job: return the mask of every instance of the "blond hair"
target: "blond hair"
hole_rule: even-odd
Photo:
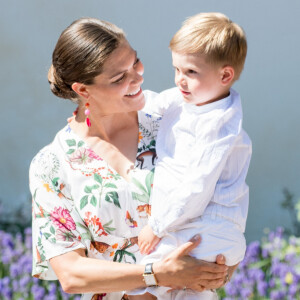
[[[187,19],[182,26],[173,37],[169,46],[172,51],[180,53],[193,54],[199,53],[204,55],[208,63],[219,65],[229,65],[233,67],[235,71],[235,80],[238,79],[243,69],[247,51],[247,43],[245,34],[243,30],[240,26],[233,22],[226,16],[220,13],[201,13]]]
[[[50,84],[51,91],[57,96],[63,98],[72,100],[76,102],[78,100],[78,96],[72,88],[72,84],[76,82],[82,83],[88,85],[93,83],[96,76],[101,74],[103,65],[112,52],[116,49],[125,37],[123,30],[111,23],[93,18],[82,18],[75,21],[63,31],[58,40],[52,55],[52,64],[48,72],[48,80]]]

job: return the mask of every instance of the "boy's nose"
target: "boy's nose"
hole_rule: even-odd
[[[186,86],[186,81],[183,75],[178,75],[180,74],[176,75],[175,80],[175,84],[178,86]]]

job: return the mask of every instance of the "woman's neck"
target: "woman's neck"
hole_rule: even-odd
[[[83,111],[81,109],[74,119],[70,124],[71,127],[74,132],[83,138],[98,138],[105,141],[110,142],[114,140],[119,134],[125,130],[129,129],[138,124],[137,112],[118,113],[107,115],[97,115],[93,114],[93,115],[89,117],[91,122],[91,127],[88,127],[85,120],[86,118]]]

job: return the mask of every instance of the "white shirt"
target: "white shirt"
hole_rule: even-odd
[[[219,216],[238,224],[242,232],[244,232],[248,210],[249,190],[245,182],[252,151],[251,142],[247,134],[242,128],[242,114],[241,101],[238,93],[231,88],[229,96],[216,102],[201,106],[185,103],[178,89],[174,88],[165,91],[154,99],[159,105],[158,113],[163,114],[162,120],[157,139],[157,147],[158,161],[156,166],[151,200],[152,204],[151,215],[149,223],[156,235],[161,237],[168,231],[176,230],[193,219],[202,215]]]

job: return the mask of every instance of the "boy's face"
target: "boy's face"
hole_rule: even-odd
[[[174,52],[172,52],[173,65],[175,69],[175,82],[184,97],[185,102],[198,105],[202,105],[219,100],[227,96],[229,91],[229,86],[224,86],[222,79],[224,75],[223,72],[223,68],[215,66],[206,62],[204,56],[200,54],[181,54]]]

